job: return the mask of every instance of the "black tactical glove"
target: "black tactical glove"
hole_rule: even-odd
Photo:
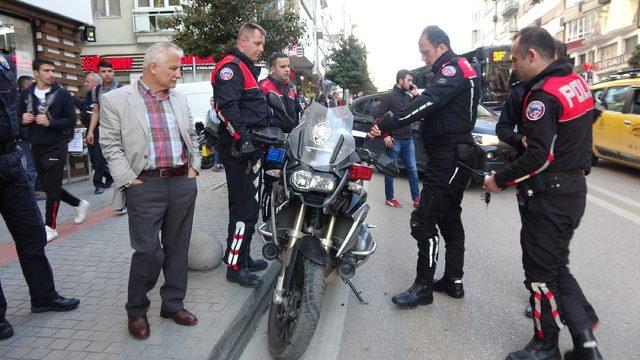
[[[390,111],[388,111],[381,117],[377,127],[383,132],[387,132],[398,129],[403,126],[398,120],[397,115]]]
[[[238,145],[238,149],[240,158],[244,160],[253,161],[258,153],[251,140],[248,134],[244,134],[240,139]]]

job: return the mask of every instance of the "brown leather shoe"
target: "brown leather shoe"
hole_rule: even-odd
[[[180,325],[191,326],[196,325],[198,320],[195,315],[184,309],[182,309],[174,312],[170,312],[162,310],[160,316],[167,319],[173,319],[176,323]]]
[[[145,339],[149,337],[150,333],[150,329],[146,314],[142,316],[134,316],[128,315],[128,328],[131,335],[138,339]]]

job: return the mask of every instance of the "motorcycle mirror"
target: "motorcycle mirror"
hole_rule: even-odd
[[[393,159],[387,155],[383,153],[377,155],[375,163],[376,168],[382,173],[391,177],[395,177],[399,174],[399,170],[397,165]]]
[[[356,148],[356,150],[355,150],[359,157],[360,157],[361,161],[369,163],[375,162],[373,158],[373,154],[368,149],[362,148]]]
[[[284,104],[280,96],[273,92],[269,92],[267,99],[267,103],[272,109],[280,114],[293,123],[287,112]]]

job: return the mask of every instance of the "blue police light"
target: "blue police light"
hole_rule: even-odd
[[[271,147],[273,148],[269,148],[267,154],[266,158],[266,162],[280,164],[284,164],[285,152],[285,150],[281,148],[277,148]]]

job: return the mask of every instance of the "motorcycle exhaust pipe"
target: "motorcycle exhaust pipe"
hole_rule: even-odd
[[[272,260],[276,259],[279,253],[279,247],[273,242],[268,242],[263,246],[262,251],[263,257],[268,260]]]
[[[338,272],[341,277],[345,279],[350,279],[355,275],[356,267],[356,262],[354,256],[347,255],[342,258],[338,267]]]

